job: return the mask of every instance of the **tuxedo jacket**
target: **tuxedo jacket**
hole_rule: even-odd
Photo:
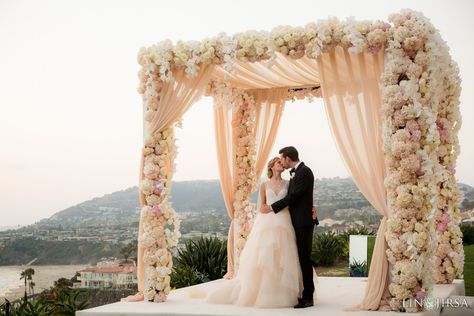
[[[296,228],[305,227],[311,227],[315,223],[312,218],[313,196],[314,176],[310,168],[305,165],[301,162],[290,180],[287,196],[282,199],[273,203],[271,207],[275,213],[277,213],[288,206],[293,226]]]

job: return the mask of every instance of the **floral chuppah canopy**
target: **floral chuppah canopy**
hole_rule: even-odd
[[[455,178],[455,165],[459,150],[457,134],[461,124],[459,109],[460,82],[457,65],[451,59],[447,46],[431,23],[419,13],[406,10],[389,17],[390,23],[332,19],[300,27],[278,27],[269,33],[252,31],[228,37],[224,34],[198,42],[178,42],[175,46],[168,40],[140,51],[139,91],[144,97],[144,142],[140,171],[140,201],[142,207],[139,234],[138,269],[139,289],[147,300],[158,302],[165,301],[170,289],[170,275],[172,267],[172,253],[179,239],[179,218],[167,200],[170,192],[176,152],[173,130],[189,107],[206,93],[215,99],[214,116],[220,180],[225,202],[232,221],[228,241],[228,276],[232,277],[256,211],[250,200],[274,142],[285,101],[297,97],[322,95],[333,135],[346,165],[359,189],[383,217],[379,227],[364,300],[357,309],[375,310],[390,306],[394,310],[418,311],[423,308],[414,303],[431,294],[434,283],[451,283],[455,277],[462,275],[464,257],[460,229],[459,205],[461,197]]]

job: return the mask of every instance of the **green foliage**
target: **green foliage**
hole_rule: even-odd
[[[369,236],[367,239],[367,271],[371,270],[370,269],[371,261],[373,254],[375,246],[376,236]]]
[[[201,273],[191,266],[183,265],[178,265],[173,271],[171,275],[171,286],[175,288],[180,288],[189,286],[202,283],[206,281],[206,276]]]
[[[177,263],[174,270],[174,281],[172,277],[172,283],[175,283],[175,286],[186,284],[187,286],[213,280],[222,278],[226,271],[227,263],[227,247],[226,240],[222,241],[217,238],[201,238],[197,240],[190,240],[186,242],[184,248],[179,250],[176,260]],[[184,275],[179,275],[181,271]]]
[[[34,264],[39,265],[47,264],[50,265],[65,265],[76,264],[95,263],[104,257],[114,257],[119,256],[121,245],[108,242],[98,242],[78,240],[64,241],[57,241],[37,240],[30,237],[26,237],[13,240],[7,243],[0,253],[0,265],[19,265],[37,258]]]
[[[463,235],[463,244],[466,245],[470,245],[474,244],[474,226],[472,225],[463,224],[459,226],[461,230]]]
[[[368,275],[368,268],[367,263],[366,261],[360,262],[356,260],[354,260],[350,263],[349,268],[351,278],[352,277],[367,277]]]
[[[0,316],[4,316],[8,315],[13,316],[49,316],[53,314],[53,307],[49,305],[46,305],[39,301],[32,302],[28,301],[26,303],[23,301],[16,301],[11,303],[7,301],[0,306]],[[8,303],[9,307],[7,308]]]
[[[137,247],[138,241],[135,240],[135,241],[129,243],[120,249],[120,255],[126,260],[127,260],[132,256],[136,256],[137,254]]]
[[[464,278],[466,295],[469,296],[474,296],[474,245],[464,245],[465,262],[464,265]]]
[[[333,266],[337,259],[341,257],[343,253],[343,245],[340,238],[332,232],[325,232],[327,233],[317,234],[313,235],[312,256],[313,260],[320,266]]]
[[[74,316],[78,310],[82,310],[88,307],[89,303],[86,301],[77,301],[77,296],[82,292],[79,290],[59,290],[58,293],[57,299],[54,304],[55,308],[55,312],[57,315]]]
[[[55,288],[59,288],[63,289],[70,288],[73,286],[73,282],[69,279],[65,278],[61,278],[56,281],[54,281],[54,286]]]
[[[75,316],[76,311],[82,310],[88,307],[89,303],[86,301],[78,301],[77,296],[82,292],[79,290],[74,290],[54,289],[47,295],[43,295],[33,302],[29,301],[21,300],[10,303],[8,301],[0,306],[0,316],[5,316],[7,315],[16,316]],[[7,304],[11,305],[7,308]]]

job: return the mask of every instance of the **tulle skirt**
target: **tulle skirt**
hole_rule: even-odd
[[[267,214],[258,213],[244,249],[241,254],[239,267],[237,275],[232,280],[225,280],[207,294],[206,299],[207,303],[231,304],[264,308],[289,307],[297,304],[303,288],[301,269],[299,263],[295,234],[288,209],[285,209],[276,214],[272,212]]]

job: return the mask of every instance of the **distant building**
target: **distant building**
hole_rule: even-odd
[[[469,210],[461,213],[460,215],[461,215],[462,224],[473,225],[474,227],[474,208],[473,210]]]
[[[96,266],[89,267],[79,271],[80,275],[79,279],[81,288],[127,288],[137,283],[136,268],[135,262],[134,264],[128,263],[124,264],[120,263],[109,263],[105,264],[99,264]]]

